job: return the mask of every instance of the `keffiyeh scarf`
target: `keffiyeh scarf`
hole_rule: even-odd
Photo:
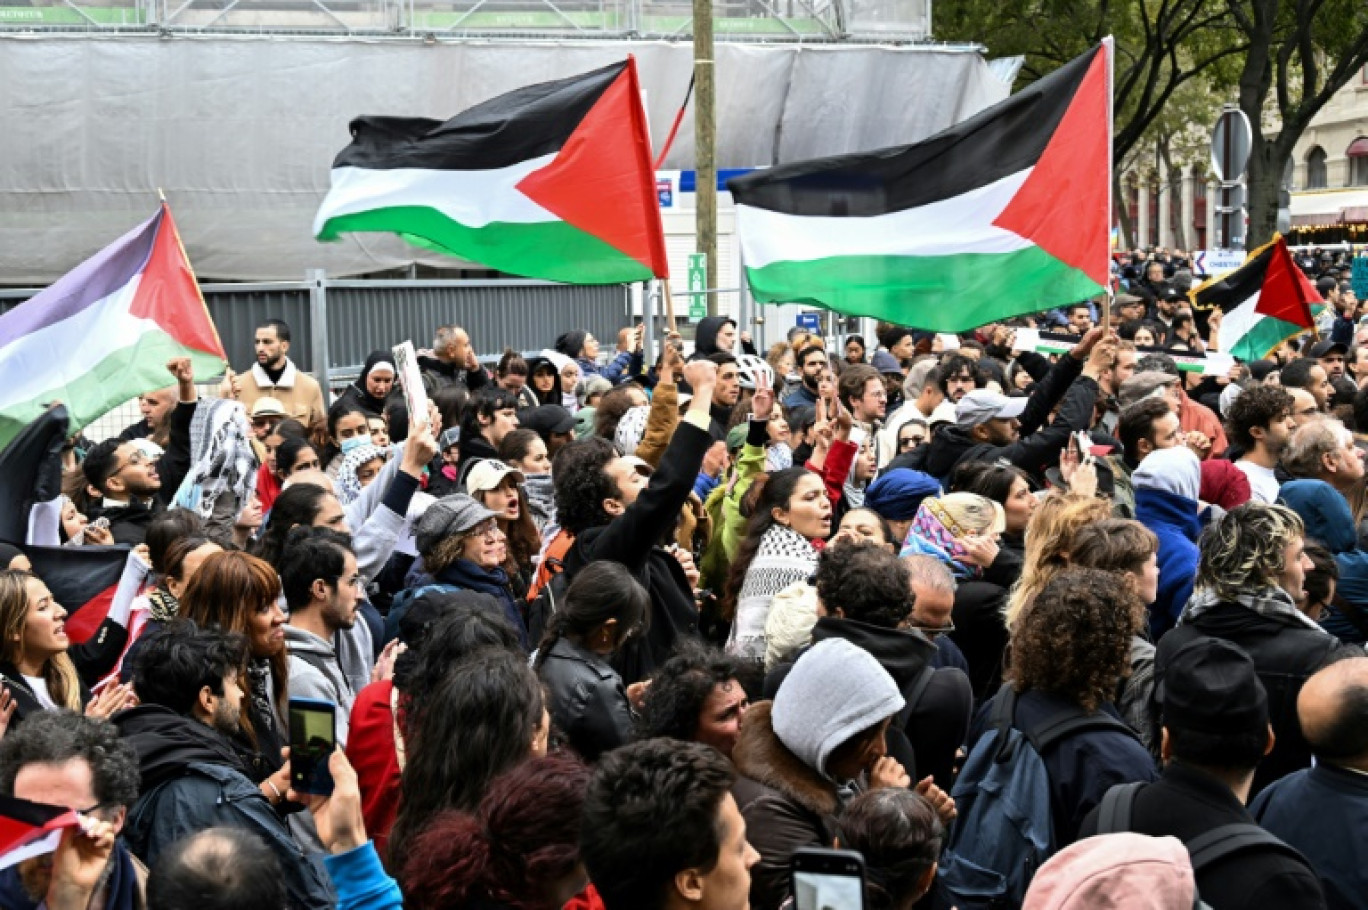
[[[175,497],[176,505],[195,512],[204,520],[211,518],[215,502],[224,494],[230,492],[237,498],[238,509],[246,506],[256,487],[259,463],[250,442],[250,432],[244,407],[238,402],[226,399],[201,399],[198,403],[191,423],[191,466]]]
[[[360,446],[344,457],[336,477],[337,496],[340,503],[345,506],[353,502],[358,498],[363,488],[357,476],[357,469],[362,465],[376,458],[386,459],[390,451],[388,447],[381,447],[369,444]]]

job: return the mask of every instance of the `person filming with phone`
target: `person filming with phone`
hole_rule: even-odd
[[[118,714],[113,721],[137,756],[143,790],[129,811],[123,832],[128,847],[145,865],[154,865],[160,853],[184,838],[214,826],[244,829],[263,839],[279,860],[291,908],[332,908],[336,899],[323,872],[297,845],[276,807],[286,796],[271,777],[259,787],[250,780],[229,738],[237,731],[245,695],[239,669],[246,666],[246,644],[241,636],[200,628],[188,620],[177,620],[148,640],[134,674],[135,688],[142,700],[141,706]]]

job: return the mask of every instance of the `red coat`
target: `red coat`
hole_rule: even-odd
[[[396,818],[400,797],[401,768],[396,748],[394,715],[391,709],[393,682],[387,680],[369,684],[357,695],[350,717],[350,726],[346,754],[357,773],[365,825],[382,859],[386,858],[387,839]]]

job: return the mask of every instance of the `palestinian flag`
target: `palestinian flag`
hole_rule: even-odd
[[[1188,292],[1193,306],[1204,309],[1217,308],[1222,312],[1216,348],[1243,361],[1262,360],[1284,341],[1312,328],[1314,323],[1310,305],[1324,302],[1317,290],[1296,264],[1280,234],[1271,242],[1251,252],[1241,268],[1209,280]]]
[[[37,803],[13,797],[0,796],[0,869],[6,869],[26,859],[52,852],[57,849],[62,830],[79,825],[78,813],[67,808]]]
[[[942,133],[914,145],[808,161],[755,172],[730,180],[747,278],[757,301],[803,303],[937,332],[960,332],[1003,318],[1087,299],[1104,291],[1109,277],[1110,177],[1110,40],[1018,93]]]
[[[649,141],[633,57],[626,61],[575,77],[525,87],[482,103],[445,122],[415,118],[361,117],[351,122],[352,143],[335,158],[330,190],[316,216],[313,233],[321,241],[333,240],[345,232],[393,232],[418,245],[515,275],[579,284],[605,284],[637,281],[668,275]]]
[[[79,430],[114,407],[148,391],[166,387],[173,382],[164,365],[173,357],[190,356],[197,376],[221,373],[227,359],[179,239],[169,208],[164,203],[153,216],[24,303],[0,317],[0,448],[10,441],[52,402],[61,401],[70,413],[71,433]]]

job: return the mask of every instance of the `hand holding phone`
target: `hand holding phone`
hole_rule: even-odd
[[[864,889],[865,867],[861,854],[854,851],[804,847],[794,851],[791,864],[794,910],[864,910]]]
[[[327,796],[333,792],[334,782],[329,769],[329,760],[336,747],[335,718],[336,706],[329,702],[314,699],[292,698],[289,704],[291,787],[296,792]]]

